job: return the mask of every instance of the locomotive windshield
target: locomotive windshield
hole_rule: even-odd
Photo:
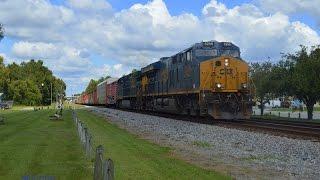
[[[223,42],[211,41],[207,41],[209,42],[204,42],[195,44],[193,47],[193,51],[195,58],[199,61],[207,60],[207,59],[216,57],[221,56],[229,56],[237,58],[240,58],[240,48],[235,45],[229,42]]]
[[[220,54],[222,56],[231,56],[236,58],[240,58],[240,51],[238,47],[229,42],[222,42],[220,43],[221,47]]]
[[[221,56],[231,56],[236,58],[240,58],[240,54],[238,50],[224,50],[221,52]]]
[[[198,56],[217,56],[218,54],[216,49],[207,49],[209,50],[203,49],[198,49],[195,51],[195,55]]]

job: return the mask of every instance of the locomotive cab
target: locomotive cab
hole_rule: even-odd
[[[207,113],[216,119],[248,119],[251,114],[251,102],[248,71],[249,67],[247,63],[240,59],[234,57],[228,56],[223,56],[215,58],[200,63],[200,103],[207,108]]]

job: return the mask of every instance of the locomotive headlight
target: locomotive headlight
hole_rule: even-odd
[[[247,88],[247,84],[246,83],[242,83],[242,88],[246,89]]]
[[[218,83],[216,84],[217,88],[221,88],[222,87],[221,83]]]
[[[225,59],[225,66],[229,66],[229,59]]]

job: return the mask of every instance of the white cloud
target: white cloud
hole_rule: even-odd
[[[291,52],[297,49],[300,44],[309,45],[320,44],[320,39],[318,34],[308,26],[300,22],[290,22],[288,16],[280,12],[268,16],[264,15],[258,7],[246,4],[229,9],[228,9],[222,4],[212,0],[209,4],[204,7],[203,12],[206,17],[205,19],[207,25],[213,27],[211,31],[215,38],[219,40],[231,41],[237,44],[243,52],[243,57],[249,60],[263,60],[269,57],[275,60],[279,57],[281,52]],[[250,9],[252,11],[246,11]]]
[[[63,39],[63,33],[58,31],[73,22],[75,19],[73,11],[65,7],[52,5],[48,0],[1,0],[0,11],[0,22],[4,24],[6,31],[7,35],[11,37],[15,37],[19,39],[37,40],[48,41],[55,41]]]
[[[23,42],[14,43],[12,48],[12,52],[16,57],[23,58],[35,58],[42,59],[55,58],[59,58],[61,55],[61,50],[53,44],[51,43],[47,43],[39,42],[33,43],[22,41]]]
[[[213,16],[217,17],[226,15],[226,14],[228,10],[226,6],[222,3],[218,3],[217,1],[213,0],[211,1],[207,4],[204,7],[202,11],[202,13],[206,16]]]
[[[111,6],[107,1],[103,0],[68,0],[68,4],[72,7],[76,9],[89,10],[110,10],[111,8]]]
[[[0,0],[0,21],[5,24],[8,37],[13,37],[19,40],[12,46],[12,52],[16,57],[25,58],[45,59],[47,64],[59,75],[73,85],[81,83],[81,87],[92,78],[96,78],[108,74],[119,76],[129,72],[133,68],[138,68],[164,56],[169,56],[197,42],[205,40],[231,41],[238,45],[242,51],[243,58],[247,60],[262,60],[269,56],[274,59],[278,58],[281,52],[293,52],[300,44],[311,45],[320,43],[319,35],[307,25],[301,22],[291,22],[289,16],[285,13],[291,13],[296,8],[295,4],[287,10],[270,10],[271,14],[266,14],[266,9],[271,9],[271,5],[260,6],[252,4],[244,4],[230,8],[225,5],[214,0],[210,1],[202,10],[202,15],[198,17],[187,12],[172,16],[162,0],[154,0],[144,4],[136,4],[129,8],[114,12],[110,4],[104,0],[68,0],[63,7],[51,4],[49,0]],[[94,59],[97,55],[102,58],[99,66],[95,65]]]
[[[259,0],[259,4],[265,12],[273,13],[280,12],[287,14],[308,14],[310,15],[317,20],[320,26],[320,10],[319,6],[320,4],[319,0],[292,0],[288,1],[270,0]]]
[[[14,61],[10,58],[4,53],[1,53],[0,51],[0,56],[3,57],[4,61],[4,64],[8,64],[13,62]]]
[[[113,66],[115,70],[121,70],[122,66],[123,68],[122,64],[116,64]]]

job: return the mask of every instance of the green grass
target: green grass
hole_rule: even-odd
[[[6,117],[5,125],[0,125],[0,179],[21,179],[21,177],[26,175],[33,176],[54,176],[58,179],[92,179],[92,163],[88,160],[86,160],[77,136],[75,128],[71,119],[71,111],[65,111],[63,121],[50,121],[48,116],[53,114],[54,110],[29,111],[7,110],[0,112],[2,116]]]
[[[119,128],[115,125],[108,123],[104,118],[96,116],[84,110],[77,110],[78,116],[86,125],[93,136],[93,141],[95,146],[102,144],[105,149],[105,157],[111,157],[115,164],[115,173],[116,179],[184,179],[232,179],[219,173],[197,167],[175,157],[170,148],[157,145],[149,142],[129,133],[124,130]]]

